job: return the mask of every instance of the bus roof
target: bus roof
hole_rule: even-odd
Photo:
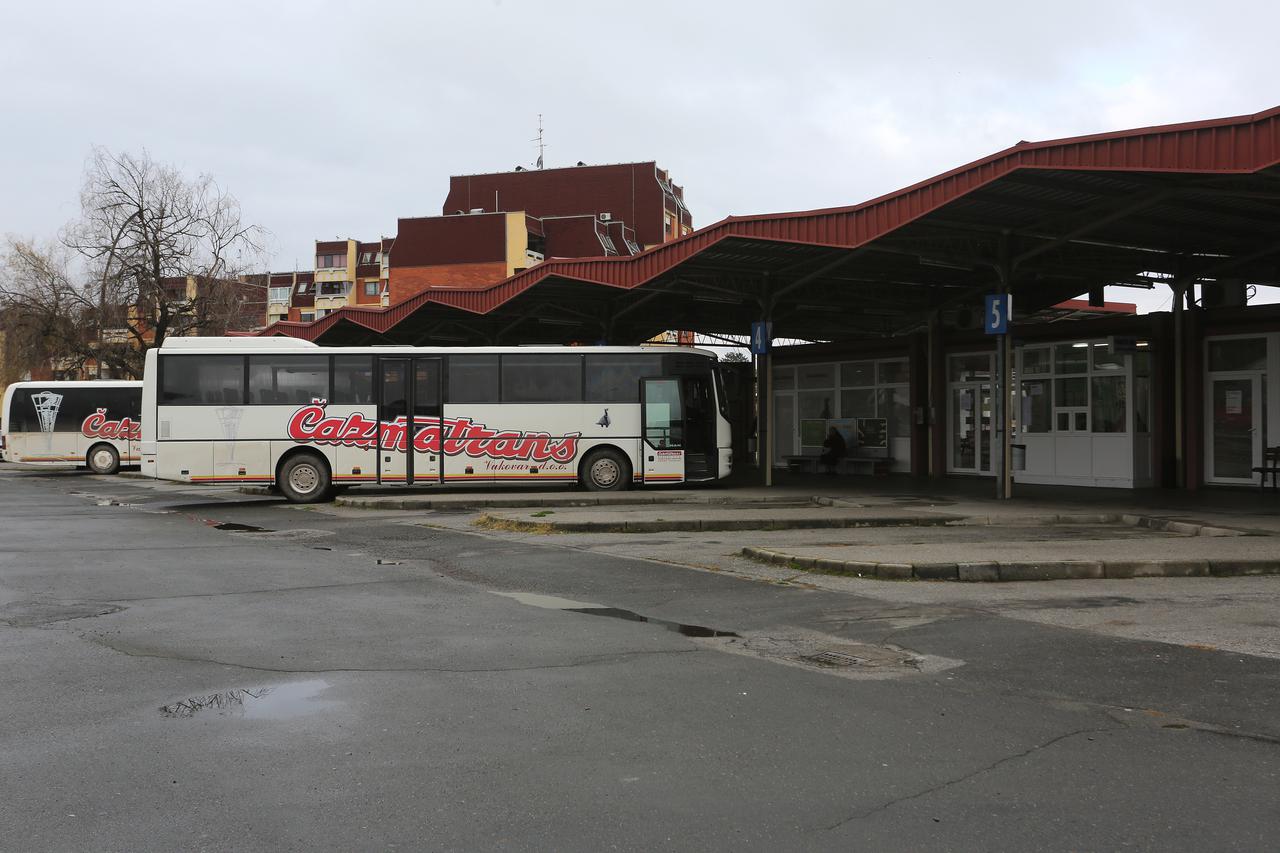
[[[25,380],[11,383],[10,388],[30,387],[79,388],[130,387],[140,388],[144,383],[140,380],[56,380],[42,381]]]
[[[250,354],[268,352],[275,354],[287,353],[315,355],[330,354],[441,354],[561,353],[582,354],[622,354],[676,352],[697,354],[714,360],[718,357],[714,352],[698,348],[660,344],[641,346],[564,346],[546,345],[475,347],[444,346],[436,347],[419,347],[403,345],[343,346],[319,346],[313,342],[290,338],[191,337],[166,339],[160,348],[162,352],[178,351],[195,354]]]

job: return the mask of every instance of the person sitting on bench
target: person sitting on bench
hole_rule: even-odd
[[[839,430],[830,426],[828,434],[823,444],[824,451],[819,459],[820,463],[827,468],[827,473],[834,475],[840,460],[845,457],[847,450],[847,445]]]

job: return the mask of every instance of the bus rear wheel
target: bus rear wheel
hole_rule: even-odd
[[[119,454],[113,446],[106,444],[92,446],[86,456],[86,465],[93,473],[103,475],[114,475],[120,470],[120,461]]]
[[[588,454],[582,464],[580,471],[580,481],[584,488],[591,491],[614,491],[626,489],[630,483],[629,465],[625,455],[611,448],[601,448]]]
[[[318,503],[330,498],[332,487],[328,467],[322,458],[310,453],[294,455],[281,466],[277,480],[277,486],[289,502],[303,504]]]

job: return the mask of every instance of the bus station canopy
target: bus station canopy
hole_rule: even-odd
[[[746,335],[753,321],[770,319],[775,337],[838,341],[898,336],[925,328],[933,316],[963,326],[966,312],[980,311],[983,293],[1012,291],[1016,316],[1021,318],[1110,284],[1153,287],[1178,282],[1280,284],[1280,111],[1279,107],[1258,114],[1016,145],[980,160],[862,204],[831,209],[729,218],[632,257],[550,259],[482,290],[433,288],[389,308],[345,307],[310,324],[279,322],[262,331],[336,345],[403,344],[632,343],[672,328],[721,335]]]

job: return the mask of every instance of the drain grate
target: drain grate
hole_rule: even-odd
[[[802,656],[802,660],[816,665],[830,667],[847,667],[859,665],[864,665],[869,662],[850,654],[833,651],[822,651],[814,654]]]
[[[917,661],[913,656],[898,650],[871,645],[857,644],[847,644],[821,648],[811,653],[798,656],[799,662],[829,668],[843,668],[858,667],[863,668],[900,667],[917,668]]]

